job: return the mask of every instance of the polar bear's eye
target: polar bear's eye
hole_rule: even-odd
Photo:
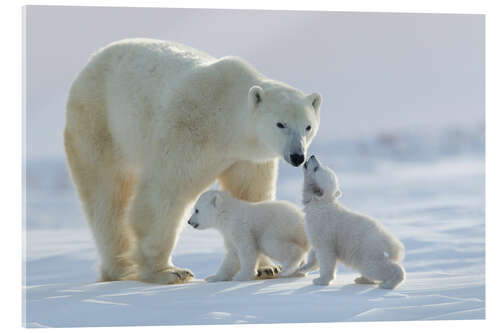
[[[195,209],[195,214],[198,214],[199,210],[197,209]]]
[[[279,128],[282,129],[286,127],[283,123],[279,122],[275,125]]]
[[[306,127],[306,131],[310,131],[311,129],[311,125],[309,125]]]

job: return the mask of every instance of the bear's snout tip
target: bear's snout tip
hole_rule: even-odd
[[[300,165],[304,162],[304,158],[305,159],[303,154],[291,154],[290,157],[291,164],[296,167]]]
[[[199,223],[192,222],[190,218],[187,223],[192,226],[192,227],[196,229],[199,225]]]

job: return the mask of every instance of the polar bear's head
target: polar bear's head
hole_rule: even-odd
[[[287,162],[296,167],[302,164],[307,154],[307,149],[318,131],[320,120],[320,112],[321,96],[317,93],[306,95],[296,89],[280,84],[274,83],[261,86],[255,86],[251,87],[248,93],[248,100],[250,111],[254,113],[257,121],[257,132],[260,140],[274,156],[279,156],[284,158]]]
[[[304,172],[303,197],[303,203],[306,204],[314,200],[337,200],[342,195],[335,172],[327,167],[322,165],[320,161],[313,155],[304,164],[303,170]]]
[[[220,191],[211,190],[204,193],[200,196],[196,204],[195,204],[193,213],[188,222],[193,228],[201,230],[215,227],[217,223],[219,209],[225,195],[225,193]]]

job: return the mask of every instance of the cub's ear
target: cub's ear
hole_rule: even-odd
[[[210,202],[213,207],[219,207],[222,202],[222,195],[219,193],[214,193],[214,194]]]
[[[307,97],[314,109],[317,115],[320,111],[320,107],[322,100],[322,98],[320,94],[318,93],[313,93],[308,96]]]
[[[262,102],[264,91],[260,86],[256,85],[251,87],[248,93],[248,100],[249,106],[251,110],[255,110]]]
[[[334,194],[333,197],[334,195],[334,199],[337,199],[341,197],[342,195],[342,193],[340,189],[337,189]]]

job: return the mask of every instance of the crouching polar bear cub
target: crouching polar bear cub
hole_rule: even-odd
[[[312,155],[304,165],[303,203],[306,216],[307,234],[313,248],[309,256],[308,263],[300,269],[303,273],[316,267],[316,256],[319,262],[320,270],[320,277],[313,280],[314,284],[327,285],[334,279],[337,260],[359,271],[363,275],[355,280],[356,283],[370,283],[381,282],[380,288],[393,289],[404,280],[405,272],[402,266],[398,263],[404,257],[404,248],[402,243],[397,239],[377,221],[369,217],[349,210],[341,205],[337,200],[341,195],[336,175],[332,170],[322,166],[319,160]]]
[[[208,282],[232,280],[245,281],[254,279],[257,275],[256,266],[259,256],[266,255],[276,260],[282,264],[282,270],[279,277],[298,277],[306,275],[297,271],[303,263],[309,247],[305,229],[304,214],[299,208],[290,203],[283,201],[268,201],[256,203],[250,203],[236,199],[226,192],[216,191],[207,191],[199,199],[195,206],[194,212],[188,222],[193,228],[201,230],[209,228],[216,228],[223,236],[226,249],[226,255],[216,274],[207,278]]]
[[[113,43],[97,52],[73,82],[68,99],[64,138],[67,160],[100,255],[101,280],[134,279],[158,283],[179,283],[191,279],[194,275],[188,270],[175,267],[170,258],[185,214],[199,195],[216,180],[235,197],[249,201],[274,199],[278,158],[282,157],[293,166],[302,165],[307,149],[318,129],[321,98],[316,92],[308,95],[283,83],[267,78],[241,59],[234,57],[216,58],[183,45],[165,41],[145,39],[130,39]],[[261,257],[260,266],[270,265],[269,260]]]

